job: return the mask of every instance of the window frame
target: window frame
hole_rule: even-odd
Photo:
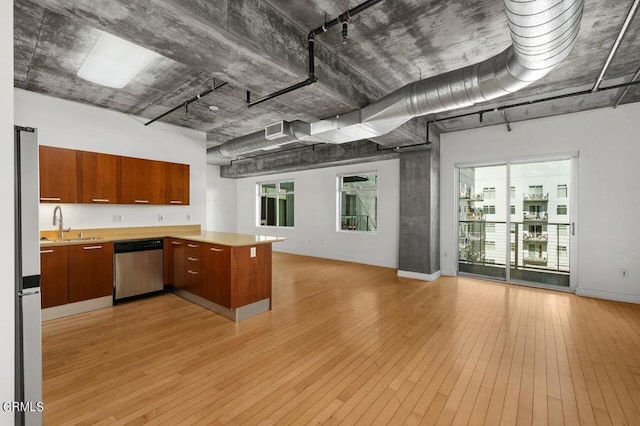
[[[285,229],[295,229],[295,210],[296,212],[295,204],[295,179],[291,178],[287,179],[282,179],[266,181],[256,182],[256,190],[257,194],[256,201],[256,226],[260,228]],[[261,223],[262,203],[262,198],[263,194],[262,189],[263,185],[275,185],[276,187],[275,196],[277,201],[282,193],[279,186],[284,183],[293,183],[294,190],[289,192],[284,192],[285,196],[289,194],[294,195],[293,202],[293,211],[294,213],[293,217],[294,225],[289,226],[287,225],[280,225],[280,202],[275,202],[275,211],[276,225],[264,225]]]
[[[379,228],[378,211],[378,197],[379,195],[378,190],[380,182],[380,175],[378,170],[365,170],[363,171],[357,171],[341,173],[336,174],[336,223],[336,232],[364,235],[373,235],[377,234]],[[346,176],[369,175],[374,173],[376,176],[376,185],[373,187],[361,188],[356,189],[359,191],[375,191],[376,205],[376,229],[372,231],[342,229],[341,222],[342,214],[342,205],[343,179]]]

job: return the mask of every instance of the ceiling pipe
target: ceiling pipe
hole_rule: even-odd
[[[369,0],[359,5],[346,11],[342,14],[328,22],[325,22],[319,27],[310,31],[307,38],[308,46],[308,78],[303,81],[265,96],[251,102],[251,95],[250,91],[246,91],[246,103],[247,107],[252,107],[285,94],[315,83],[319,79],[315,76],[314,51],[315,36],[324,33],[330,28],[341,23],[346,24],[350,18],[384,0]],[[346,26],[343,26],[342,35],[345,40],[347,32]]]
[[[179,105],[154,118],[143,125],[147,126],[179,109],[185,107],[185,116],[188,112],[188,105],[198,100],[212,92],[226,85],[228,83],[224,82],[217,85],[215,83],[215,78],[211,87],[204,91],[191,98]]]
[[[615,103],[614,102],[613,108],[617,108],[617,107],[630,89],[631,85],[629,85],[625,87],[623,91],[619,96]],[[640,75],[640,67],[638,70],[631,80],[631,83],[635,83]]]
[[[583,96],[610,90],[626,89],[640,84],[639,80],[623,83],[605,87],[601,87],[595,92],[590,89],[549,97],[541,98],[529,101],[515,103],[472,112],[434,119],[432,121],[433,123],[457,119],[504,110],[526,106],[568,98],[579,96]]]
[[[308,124],[309,132],[299,131],[291,142],[320,143],[343,143],[381,136],[396,128],[412,118],[471,106],[479,102],[485,102],[515,92],[542,78],[570,54],[578,34],[582,16],[584,0],[539,0],[524,2],[516,0],[504,0],[513,44],[495,56],[476,64],[408,84],[383,98],[359,110],[340,116]],[[206,151],[210,159],[229,159],[227,153],[237,142],[232,140]],[[282,144],[266,138],[263,130],[252,135],[252,148],[263,149]]]
[[[640,0],[635,0],[631,7],[622,26],[614,43],[610,51],[606,61],[592,89],[593,92],[597,91],[603,79],[605,74],[609,67],[612,60],[615,55],[628,28],[640,4]]]

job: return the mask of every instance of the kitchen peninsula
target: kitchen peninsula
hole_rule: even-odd
[[[75,287],[91,287],[102,279],[91,274],[79,274],[84,282],[77,284],[60,283],[60,270],[71,267],[74,246],[103,247],[105,251],[110,251],[109,256],[102,256],[102,263],[113,260],[113,243],[158,238],[163,238],[164,284],[177,295],[235,321],[239,321],[271,309],[272,243],[285,240],[281,237],[202,231],[199,226],[87,229],[75,231],[80,237],[70,237],[56,240],[53,231],[41,231],[41,248],[43,311],[43,319],[50,319],[113,305],[112,294],[106,294],[104,287],[96,293],[85,291],[89,298],[84,300],[68,299],[66,292]],[[110,271],[112,264],[102,266],[102,271]],[[112,282],[114,275],[107,274],[106,280]],[[54,300],[54,304],[46,304],[46,300]],[[68,271],[66,276],[75,275]]]

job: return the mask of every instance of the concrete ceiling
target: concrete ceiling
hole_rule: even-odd
[[[303,80],[307,77],[307,32],[364,0],[309,0],[304,2],[287,0],[157,0],[153,2],[57,0],[15,0],[15,87],[145,117],[151,119],[210,87],[215,79],[229,84],[190,106],[186,116],[183,108],[165,117],[162,121],[207,132],[208,146],[214,146],[233,138],[262,130],[264,126],[284,119],[314,121],[357,109],[412,81],[475,63],[498,53],[511,43],[502,1],[386,0],[358,15],[350,21],[348,42],[344,44],[338,26],[316,37],[316,83],[248,109],[244,102],[247,89],[255,99]],[[425,141],[428,121],[438,119],[438,131],[445,132],[503,123],[501,113],[486,113],[482,124],[476,115],[445,120],[466,113],[587,89],[593,85],[633,1],[586,0],[579,39],[571,56],[540,81],[516,93],[486,104],[413,120],[374,142],[387,147],[410,145]],[[103,30],[161,54],[122,90],[110,89],[83,80],[75,75]],[[507,111],[510,122],[613,105],[621,90],[614,90],[511,109]],[[635,17],[607,73],[603,86],[629,81],[640,67],[640,18]],[[622,103],[640,101],[640,86],[633,86]],[[215,105],[220,109],[212,112],[207,106]]]

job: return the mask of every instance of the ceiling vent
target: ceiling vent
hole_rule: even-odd
[[[285,132],[285,127],[288,123],[284,121],[282,121],[269,125],[265,127],[265,139],[270,140],[275,140],[280,139],[287,136]]]

